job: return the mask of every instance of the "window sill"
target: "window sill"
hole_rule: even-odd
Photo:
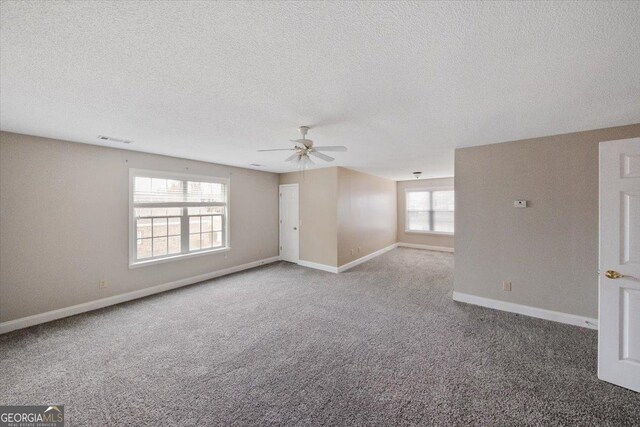
[[[168,262],[198,257],[217,253],[221,253],[230,251],[231,247],[223,247],[209,250],[185,254],[181,254],[162,258],[148,260],[129,263],[129,269],[131,269]]]
[[[413,234],[417,234],[438,235],[449,236],[453,237],[455,233],[451,232],[443,232],[431,231],[411,230],[405,230],[405,233]]]

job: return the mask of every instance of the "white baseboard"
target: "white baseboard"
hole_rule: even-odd
[[[334,273],[338,273],[338,267],[326,265],[324,264],[316,263],[304,260],[298,260],[298,265],[306,267],[324,271]]]
[[[276,256],[208,273],[138,290],[71,306],[43,313],[0,323],[0,334],[1,334],[70,316],[106,307],[174,289],[204,281],[267,264],[280,260],[280,256]]]
[[[471,295],[453,291],[453,300],[456,301],[494,309],[557,322],[598,330],[598,320],[596,319],[560,312],[554,311],[508,302]]]
[[[428,250],[453,253],[455,248],[437,246],[418,244],[400,242],[396,245],[399,247],[404,247],[411,248]]]
[[[316,269],[333,273],[340,273],[348,270],[358,265],[378,256],[391,250],[397,248],[397,243],[394,244],[355,260],[339,267],[329,266],[324,264],[316,263],[304,260],[300,260],[297,264],[302,266]]]
[[[348,270],[356,266],[376,257],[396,248],[399,244],[395,243],[394,244],[362,257],[343,265],[338,267],[338,272],[343,272]]]

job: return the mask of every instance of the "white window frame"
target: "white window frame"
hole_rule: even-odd
[[[129,169],[129,269],[135,268],[189,258],[226,252],[230,251],[230,180],[226,178],[217,177],[205,175],[178,173],[153,170],[133,169]],[[222,218],[223,246],[215,248],[196,251],[189,253],[183,253],[170,255],[154,258],[146,258],[142,260],[136,260],[137,238],[135,230],[135,221],[134,208],[139,207],[134,202],[134,186],[135,178],[139,176],[183,181],[185,180],[214,183],[223,183],[226,187],[226,199],[224,203],[203,203],[203,205],[212,206],[225,206],[225,213]],[[192,206],[197,206],[199,203],[180,202],[183,207]],[[188,227],[188,215],[183,214],[183,223],[187,217],[186,227]],[[182,236],[184,246],[185,236]],[[177,203],[171,203],[173,206]],[[188,233],[186,237],[188,240]]]
[[[454,187],[448,186],[443,187],[431,187],[409,188],[405,188],[405,197],[404,201],[405,205],[405,233],[425,234],[432,235],[441,235],[454,236],[456,232],[427,231],[429,230],[413,230],[409,229],[408,211],[408,200],[407,202],[408,193],[415,192],[423,192],[446,191],[454,191],[455,193]],[[455,207],[454,212],[455,214]],[[455,228],[455,221],[454,226]]]

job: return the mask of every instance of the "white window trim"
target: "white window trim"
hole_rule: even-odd
[[[131,269],[173,261],[201,256],[227,252],[231,250],[230,239],[230,179],[206,175],[191,174],[129,168],[129,265],[129,269]],[[136,261],[135,255],[136,247],[134,210],[134,182],[136,176],[141,176],[155,178],[182,180],[195,180],[203,182],[218,183],[226,184],[226,199],[224,225],[224,246],[190,253],[172,255],[160,258],[151,259]],[[216,203],[206,204],[209,205],[216,205]]]
[[[409,224],[408,218],[408,208],[407,199],[408,193],[413,192],[423,192],[427,191],[431,192],[436,191],[455,191],[453,186],[444,186],[442,187],[426,187],[406,188],[404,198],[405,207],[404,211],[405,219],[405,233],[414,234],[439,235],[450,236],[454,236],[456,232],[444,232],[434,231],[416,230],[412,230],[408,228]]]
[[[428,231],[424,230],[415,230],[405,229],[405,233],[412,234],[420,234],[433,235],[437,235],[454,236],[455,233],[449,232]]]

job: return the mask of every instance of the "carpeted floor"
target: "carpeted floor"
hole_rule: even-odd
[[[596,379],[597,336],[595,331],[452,302],[453,255],[402,248],[390,252],[339,275],[278,263],[113,307],[0,336],[0,404],[64,404],[68,425],[129,425],[142,426],[181,425],[259,426],[288,425],[444,425],[508,426],[537,425],[623,426],[640,425],[640,395]]]

